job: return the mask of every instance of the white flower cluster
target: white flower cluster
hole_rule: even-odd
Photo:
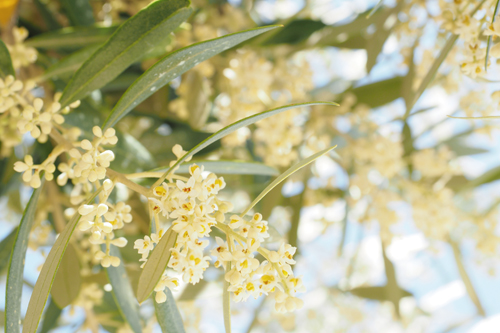
[[[203,273],[209,266],[210,257],[205,255],[205,250],[209,244],[209,240],[203,239],[209,236],[213,225],[224,230],[230,239],[229,245],[220,238],[216,237],[217,247],[210,253],[217,258],[214,266],[231,266],[224,276],[230,284],[229,291],[233,292],[235,301],[245,301],[249,296],[257,297],[275,291],[276,309],[281,312],[292,311],[302,306],[302,301],[295,297],[295,293],[305,291],[300,278],[295,278],[290,265],[294,264],[293,255],[296,248],[283,244],[278,251],[270,251],[260,248],[260,244],[269,236],[267,222],[262,220],[262,214],[256,214],[249,222],[236,215],[232,216],[229,223],[225,224],[225,214],[233,209],[231,203],[218,199],[217,195],[226,185],[223,178],[211,173],[205,178],[202,176],[204,168],[194,164],[189,167],[190,178],[185,181],[181,180],[162,184],[154,189],[154,194],[149,199],[157,216],[161,215],[172,221],[172,230],[179,234],[176,243],[171,250],[171,256],[168,266],[181,275],[183,282],[197,284],[203,277]],[[134,246],[142,256],[141,261],[146,262],[150,252],[160,240],[164,233],[162,228],[159,233],[136,240]],[[178,284],[177,279],[164,274],[155,289],[157,303],[166,301],[165,288],[175,288]],[[255,257],[256,251],[263,251],[268,260],[261,263]]]
[[[28,30],[23,27],[13,27],[12,32],[14,39],[14,45],[7,45],[11,58],[14,69],[18,69],[22,67],[25,67],[33,63],[37,60],[37,52],[34,48],[26,46],[23,41],[28,37]]]
[[[264,294],[274,293],[276,310],[280,312],[294,311],[303,307],[303,301],[294,296],[299,292],[305,292],[305,287],[302,283],[301,277],[295,278],[291,266],[296,263],[293,258],[296,248],[288,244],[282,243],[278,251],[270,251],[259,249],[262,241],[269,237],[267,221],[262,220],[262,215],[257,213],[248,221],[237,215],[230,216],[229,226],[234,233],[234,237],[229,237],[229,243],[219,238],[216,239],[219,246],[212,251],[212,255],[218,257],[215,266],[223,266],[226,271],[225,278],[230,284],[228,290],[233,292],[235,302],[243,301],[251,296],[256,298]],[[262,262],[255,258],[255,253],[259,251],[268,259]]]

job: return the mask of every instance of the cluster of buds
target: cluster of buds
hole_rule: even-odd
[[[296,249],[288,245],[282,244],[278,251],[269,251],[259,246],[269,237],[267,221],[262,220],[262,214],[256,214],[248,221],[234,214],[226,224],[225,214],[232,210],[232,203],[218,199],[217,195],[226,185],[223,178],[211,173],[204,177],[204,168],[193,163],[189,168],[190,178],[168,182],[154,188],[154,193],[149,199],[157,216],[161,215],[172,221],[172,230],[178,234],[176,244],[171,250],[171,258],[167,266],[177,272],[185,283],[197,284],[203,277],[204,271],[208,268],[211,257],[204,253],[210,242],[207,238],[214,226],[226,232],[228,243],[216,236],[217,245],[210,253],[216,258],[215,267],[223,266],[226,271],[225,278],[230,284],[228,291],[232,292],[235,301],[244,301],[250,296],[256,297],[275,292],[276,309],[281,312],[292,311],[301,307],[303,302],[294,295],[305,290],[300,277],[295,279],[290,265],[294,264],[293,255]],[[135,241],[134,246],[142,256],[141,261],[146,262],[150,252],[159,241],[164,233],[162,228],[159,232]],[[166,301],[165,288],[175,288],[179,282],[175,277],[170,277],[165,273],[155,289],[157,303]],[[261,263],[255,256],[258,251],[268,259]]]

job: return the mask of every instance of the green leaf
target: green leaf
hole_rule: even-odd
[[[77,212],[57,238],[45,261],[32,293],[26,314],[22,333],[36,333],[37,328],[57,271],[72,234],[81,217]],[[85,203],[90,204],[103,188],[99,188]]]
[[[387,286],[377,286],[373,287],[361,287],[355,288],[349,291],[351,293],[356,296],[373,300],[381,301],[385,301],[389,300],[387,293]],[[402,290],[403,297],[412,296],[412,294],[405,290]]]
[[[489,150],[481,148],[473,147],[469,146],[467,143],[467,138],[459,137],[453,137],[441,143],[446,145],[454,152],[456,156],[462,156],[480,154],[489,152]]]
[[[169,288],[167,288],[163,291],[166,293],[167,299],[165,302],[161,303],[154,302],[155,309],[156,313],[156,317],[161,328],[163,333],[184,333],[185,331],[183,323],[182,318],[178,309],[174,298]]]
[[[116,77],[134,62],[138,60],[147,52],[154,47],[156,41],[169,34],[190,16],[192,10],[188,7],[191,3],[187,0],[160,0],[153,2],[122,24],[103,46],[96,51],[82,66],[73,77],[63,92],[60,103],[65,106],[74,101],[82,98],[92,91],[101,88]]]
[[[130,134],[124,133],[117,131],[116,134],[118,138],[118,141],[113,150],[115,154],[115,159],[111,164],[111,168],[119,172],[127,173],[140,172],[157,165],[155,159],[148,149]]]
[[[491,46],[491,40],[492,36],[490,34],[487,39],[487,43],[485,61],[485,72],[487,72],[488,61],[490,48]],[[493,25],[498,9],[500,2],[500,0],[497,0],[493,13],[491,23],[491,25]]]
[[[137,105],[172,80],[198,64],[199,63],[240,43],[251,38],[270,30],[277,28],[279,26],[269,26],[260,28],[252,29],[228,35],[214,39],[190,45],[167,55],[150,68],[134,82],[119,100],[103,125],[103,130],[111,127]]]
[[[223,279],[223,313],[225,332],[227,333],[231,333],[231,323],[230,302],[230,293],[228,289],[230,285],[228,281],[224,278]],[[231,269],[231,263],[230,260],[227,264],[226,268],[226,272],[229,272]]]
[[[457,189],[460,190],[465,190],[470,189],[489,183],[496,181],[500,179],[500,166],[497,166],[485,172],[485,173],[478,177],[469,181],[463,186]]]
[[[32,47],[43,49],[66,49],[86,47],[91,44],[105,42],[114,31],[118,29],[117,25],[113,26],[107,27],[102,26],[80,27],[71,27],[45,33],[26,40],[25,45]]]
[[[15,77],[15,72],[12,63],[10,54],[4,42],[0,39],[0,77],[3,78],[8,77],[6,76],[11,75]]]
[[[175,245],[178,234],[170,227],[162,237],[160,241],[151,252],[139,278],[139,281],[137,291],[137,298],[140,304],[147,299],[159,281],[167,267],[167,265],[171,256],[171,250]]]
[[[459,245],[455,241],[450,240],[450,244],[452,248],[456,264],[461,278],[466,288],[468,295],[474,304],[479,314],[484,317],[485,316],[485,312],[480,300],[470,279],[466,269],[464,265]]]
[[[55,303],[51,298],[47,307],[42,323],[40,333],[47,333],[53,329],[57,323],[57,321],[61,315],[62,311]]]
[[[19,226],[17,230],[8,268],[6,288],[5,311],[5,333],[18,333],[20,329],[21,313],[21,304],[22,288],[24,279],[23,274],[24,270],[26,253],[28,245],[29,235],[35,219],[36,208],[40,194],[42,190],[44,180],[42,180],[42,184],[39,188],[34,190],[28,203],[25,209]]]
[[[140,321],[138,305],[135,299],[133,290],[127,275],[120,252],[117,247],[111,246],[110,249],[110,255],[120,258],[120,265],[116,267],[111,266],[106,268],[108,278],[112,287],[112,294],[123,318],[129,325],[134,332],[135,333],[140,333],[142,330]],[[104,252],[106,249],[104,243],[102,246]]]
[[[4,269],[8,266],[11,254],[16,237],[17,233],[18,227],[15,227],[0,243],[0,273],[2,273]]]
[[[331,150],[337,146],[333,146],[314,154],[307,158],[294,165],[287,170],[278,177],[260,193],[258,197],[247,207],[241,215],[242,216],[246,215],[263,197],[275,187],[291,175],[302,168],[314,161],[321,156],[327,153]]]
[[[38,0],[34,0],[34,3],[44,22],[48,30],[56,30],[61,28],[62,26],[61,25],[54,16],[50,9],[49,9],[45,3],[45,1]]]
[[[169,175],[171,171],[187,159],[203,149],[212,143],[241,128],[252,124],[258,121],[288,110],[295,108],[316,105],[328,105],[337,106],[338,104],[331,102],[310,102],[308,103],[294,104],[277,108],[247,117],[223,128],[206,139],[193,148],[181,158],[171,167],[162,176],[154,185],[157,186]]]
[[[263,42],[263,45],[290,44],[292,45],[297,44],[306,40],[315,32],[327,26],[321,21],[314,20],[310,19],[299,19],[293,21],[286,25],[280,31],[275,34],[270,38]]]
[[[200,161],[195,160],[181,165],[180,166],[176,173],[185,174],[189,173],[189,165],[196,164],[200,166],[204,166],[205,171],[209,171],[218,174],[250,175],[254,175],[275,176],[279,175],[279,170],[261,163],[252,162],[219,160],[213,161],[210,160]],[[167,171],[166,166],[161,168],[154,169],[150,171],[155,172]]]
[[[82,280],[80,273],[80,269],[81,269],[79,257],[73,245],[70,243],[64,254],[60,263],[60,266],[54,279],[53,287],[51,290],[52,301],[56,303],[58,307],[62,309],[71,304],[77,297],[80,291]]]
[[[88,26],[94,24],[95,22],[93,15],[93,10],[88,0],[60,0],[63,9],[72,25],[75,26]]]
[[[402,91],[403,77],[397,76],[392,78],[357,87],[352,89],[351,92],[356,95],[357,99],[357,103],[364,104],[374,108],[387,104],[401,97],[402,95]]]
[[[80,68],[83,63],[101,46],[98,44],[96,45],[92,45],[70,55],[64,58],[60,61],[48,68],[43,75],[35,80],[39,82],[49,79],[53,77],[66,78]]]

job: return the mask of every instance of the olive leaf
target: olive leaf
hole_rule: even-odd
[[[109,281],[112,287],[112,294],[118,308],[123,318],[129,325],[135,333],[140,333],[142,330],[140,321],[138,305],[135,299],[132,287],[129,280],[119,249],[111,245],[110,250],[110,255],[120,258],[120,265],[116,267],[112,266],[105,268]],[[101,250],[106,251],[106,245],[104,243]]]
[[[19,226],[15,238],[10,258],[8,269],[6,286],[5,307],[5,333],[17,333],[20,331],[21,311],[21,304],[22,290],[24,278],[23,277],[26,253],[28,245],[29,235],[35,219],[36,208],[41,191],[43,186],[44,178],[42,178],[42,184],[39,188],[34,190],[28,203],[25,209]]]
[[[9,52],[4,42],[0,39],[0,78],[4,78],[9,75],[11,75],[15,77],[15,72],[12,63],[11,57]]]
[[[339,104],[332,102],[310,102],[306,103],[294,104],[280,107],[253,115],[240,120],[230,125],[223,128],[206,139],[193,148],[181,158],[162,175],[154,185],[157,186],[178,166],[187,159],[211,144],[216,141],[243,127],[250,125],[258,121],[294,108],[318,105],[329,105],[336,106]]]
[[[80,214],[76,213],[65,227],[56,240],[45,261],[32,293],[26,314],[22,332],[25,333],[36,333],[39,322],[58,269],[71,237],[77,224],[81,218]],[[102,186],[85,202],[89,205],[102,190]]]
[[[193,44],[171,53],[167,55],[144,73],[130,86],[117,103],[106,120],[103,125],[103,130],[112,126],[129,112],[137,105],[173,79],[187,71],[201,62],[242,42],[279,26],[267,26],[248,30],[232,34],[206,41]]]
[[[79,294],[82,282],[82,278],[80,274],[81,264],[77,252],[73,244],[69,244],[61,260],[60,266],[54,279],[53,287],[51,290],[52,299],[59,308],[63,308],[71,304]]]
[[[165,233],[155,247],[151,252],[139,278],[139,281],[137,291],[137,298],[140,303],[144,302],[149,296],[161,278],[166,268],[171,256],[171,250],[175,245],[178,234],[170,228]]]
[[[291,175],[302,168],[306,166],[328,152],[337,146],[333,146],[316,153],[294,165],[287,170],[278,177],[261,192],[258,196],[244,211],[241,215],[242,216],[246,215],[261,199],[275,187]]]
[[[32,47],[43,49],[66,49],[86,47],[89,45],[105,42],[117,29],[118,25],[106,27],[102,26],[78,27],[70,27],[41,34],[26,40],[25,45]]]
[[[65,106],[74,101],[82,98],[92,91],[102,87],[115,78],[128,67],[143,56],[149,50],[154,47],[156,41],[162,38],[170,33],[189,17],[192,10],[188,7],[191,3],[187,0],[160,0],[153,2],[121,25],[116,31],[78,70],[67,85],[60,100],[61,105]]]
[[[176,173],[183,174],[189,173],[189,166],[196,163],[199,167],[203,166],[205,170],[218,174],[250,175],[254,175],[275,176],[279,175],[279,171],[272,167],[262,163],[238,161],[220,160],[196,160],[180,165]],[[163,172],[168,169],[165,167],[160,167],[147,172]]]

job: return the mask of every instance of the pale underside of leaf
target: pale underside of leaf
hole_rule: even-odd
[[[337,146],[333,146],[314,154],[307,158],[294,165],[287,170],[278,177],[260,193],[256,199],[249,205],[241,215],[242,216],[246,215],[261,199],[275,187],[291,175],[302,168],[306,166],[328,152]]]
[[[228,281],[223,277],[224,280],[223,285],[223,313],[225,332],[227,333],[231,333],[231,328],[230,297],[230,293],[228,289],[230,285]],[[230,260],[227,264],[226,268],[226,272],[229,272],[231,269],[231,263]]]
[[[159,61],[136,80],[123,95],[114,108],[103,125],[103,130],[112,126],[129,112],[136,106],[172,80],[184,73],[199,63],[212,57],[244,41],[280,26],[275,25],[253,29],[231,34],[210,40],[193,44],[169,54]]]
[[[190,16],[192,10],[186,7],[190,4],[188,0],[162,0],[153,2],[121,25],[111,37],[85,62],[73,77],[65,89],[59,103],[64,106],[83,97],[90,92],[100,88],[115,78],[129,66],[139,59],[155,45],[155,41],[169,34]]]
[[[142,330],[140,321],[138,305],[134,296],[132,287],[123,263],[120,252],[117,247],[111,246],[110,251],[110,255],[120,258],[120,264],[117,268],[112,266],[105,268],[109,281],[112,287],[112,293],[119,310],[123,318],[129,325],[135,333],[140,333]],[[102,246],[104,252],[106,249],[104,243]]]
[[[137,298],[140,304],[147,299],[161,278],[163,273],[167,267],[171,254],[171,250],[175,245],[177,237],[177,233],[170,227],[162,237],[160,241],[151,252],[139,278],[139,281],[137,291]]]
[[[209,137],[193,148],[181,158],[161,176],[153,186],[158,186],[162,183],[164,179],[168,177],[173,170],[187,159],[203,149],[212,143],[243,127],[250,125],[258,121],[294,108],[305,107],[316,105],[327,105],[338,106],[338,104],[333,102],[310,102],[308,103],[292,104],[256,114],[245,118],[234,123],[220,130]]]
[[[6,286],[5,311],[5,333],[17,333],[20,331],[21,311],[21,302],[23,282],[23,275],[30,231],[34,222],[37,203],[43,186],[40,186],[38,189],[34,190],[30,199],[26,207],[18,229],[15,238],[10,258]]]
[[[70,243],[62,258],[60,266],[54,279],[54,284],[51,290],[51,295],[53,300],[59,308],[63,308],[71,304],[75,300],[79,293],[82,281],[80,273],[80,263],[78,255],[73,244]]]

